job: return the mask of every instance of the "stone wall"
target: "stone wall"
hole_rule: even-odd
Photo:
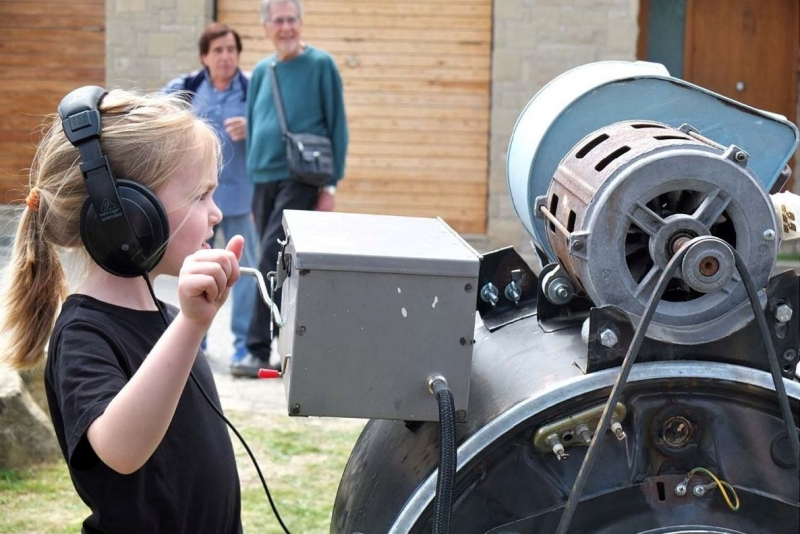
[[[487,244],[490,249],[511,245],[526,256],[532,253],[530,238],[516,216],[507,188],[505,163],[509,140],[514,124],[526,104],[546,83],[567,70],[586,63],[604,60],[635,60],[638,31],[638,0],[494,0],[494,24],[492,106],[490,132],[490,163]]]
[[[212,20],[213,0],[106,0],[106,83],[108,87],[135,88],[145,90],[158,90],[171,78],[200,66],[197,47],[197,40],[203,29]]]

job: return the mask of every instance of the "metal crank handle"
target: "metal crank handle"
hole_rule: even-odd
[[[260,271],[256,268],[244,267],[240,267],[240,273],[243,275],[248,275],[253,276],[256,280],[259,292],[263,300],[271,310],[273,319],[278,326],[279,327],[283,327],[284,323],[279,310],[270,297],[268,293],[265,281]]]

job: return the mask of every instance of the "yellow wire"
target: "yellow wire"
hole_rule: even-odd
[[[738,496],[734,488],[728,482],[721,480],[709,470],[701,467],[693,468],[689,473],[689,479],[696,473],[702,473],[712,479],[719,489],[724,499],[731,510],[738,511],[740,504]],[[729,489],[735,501],[735,504],[732,503],[725,488]]]

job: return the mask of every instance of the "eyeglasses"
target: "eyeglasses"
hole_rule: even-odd
[[[278,27],[283,26],[284,23],[291,27],[296,25],[299,20],[297,17],[278,17],[270,20],[268,22]]]

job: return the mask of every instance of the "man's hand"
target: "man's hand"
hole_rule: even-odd
[[[333,211],[335,206],[335,195],[325,191],[324,188],[319,191],[317,202],[315,209],[317,211]]]
[[[224,127],[231,140],[235,142],[237,141],[244,140],[246,136],[246,130],[247,122],[246,117],[233,117],[229,118],[224,121]]]

